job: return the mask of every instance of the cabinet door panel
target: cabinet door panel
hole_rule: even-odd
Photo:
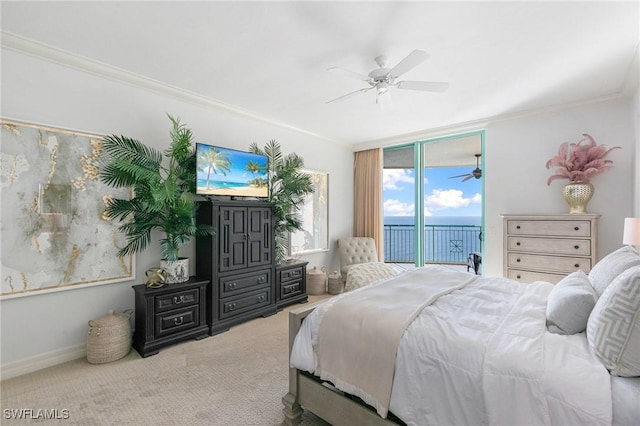
[[[219,229],[220,233],[219,237],[220,272],[229,271],[245,268],[247,267],[247,260],[246,256],[247,252],[247,225],[246,221],[247,209],[242,207],[237,207],[220,207],[220,224]]]
[[[270,230],[272,223],[271,210],[267,208],[259,208],[249,208],[248,215],[248,253],[247,266],[252,267],[256,266],[267,265],[271,263],[272,239]]]

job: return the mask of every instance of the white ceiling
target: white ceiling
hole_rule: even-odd
[[[27,38],[144,78],[193,93],[259,117],[354,147],[375,141],[392,139],[410,134],[560,105],[619,95],[638,82],[632,63],[637,60],[639,19],[638,2],[401,2],[397,1],[351,2],[326,1],[268,2],[161,1],[149,2],[21,2],[1,1],[3,46],[15,49],[17,45],[4,40]],[[392,91],[394,110],[385,113],[376,105],[374,90],[338,103],[325,104],[331,99],[364,87],[364,82],[327,72],[328,67],[337,66],[365,74],[377,67],[373,59],[380,54],[388,55],[390,67],[415,49],[425,50],[431,57],[402,77],[408,80],[449,81],[450,87],[444,94],[399,90]]]

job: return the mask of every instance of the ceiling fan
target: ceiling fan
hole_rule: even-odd
[[[428,54],[423,51],[415,50],[392,68],[386,68],[387,57],[383,56],[377,56],[374,61],[378,64],[379,68],[373,70],[367,75],[362,74],[338,67],[334,67],[327,69],[331,72],[334,72],[366,82],[370,86],[349,93],[329,101],[327,103],[342,101],[351,97],[357,94],[367,92],[374,89],[376,90],[376,103],[384,102],[390,88],[436,92],[443,92],[449,87],[449,83],[443,82],[413,81],[396,81],[400,76],[418,65],[428,58]]]
[[[466,174],[454,176],[449,177],[449,179],[455,178],[464,177],[461,182],[464,182],[472,178],[479,179],[482,177],[482,171],[479,167],[479,160],[481,156],[481,154],[475,154],[477,165],[475,169],[471,172]]]

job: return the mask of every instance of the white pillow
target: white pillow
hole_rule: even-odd
[[[634,246],[624,246],[606,256],[594,265],[589,274],[589,278],[592,285],[598,294],[598,297],[602,295],[604,291],[619,274],[628,269],[634,266],[640,265],[640,255]]]
[[[597,294],[593,288],[586,274],[583,271],[579,270],[568,275],[556,284],[550,293],[547,301],[546,316],[548,330],[553,333],[570,335],[582,332],[586,329],[588,318],[598,299]]]
[[[603,293],[593,310],[588,321],[587,330],[587,338],[591,349],[613,376],[629,377],[640,376],[640,266],[634,266],[620,274]]]

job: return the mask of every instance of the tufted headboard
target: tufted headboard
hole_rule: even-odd
[[[338,240],[338,250],[340,258],[340,262],[341,272],[343,279],[347,276],[347,272],[351,265],[370,262],[378,262],[377,251],[374,239],[369,237],[350,237],[348,238],[342,238]]]

